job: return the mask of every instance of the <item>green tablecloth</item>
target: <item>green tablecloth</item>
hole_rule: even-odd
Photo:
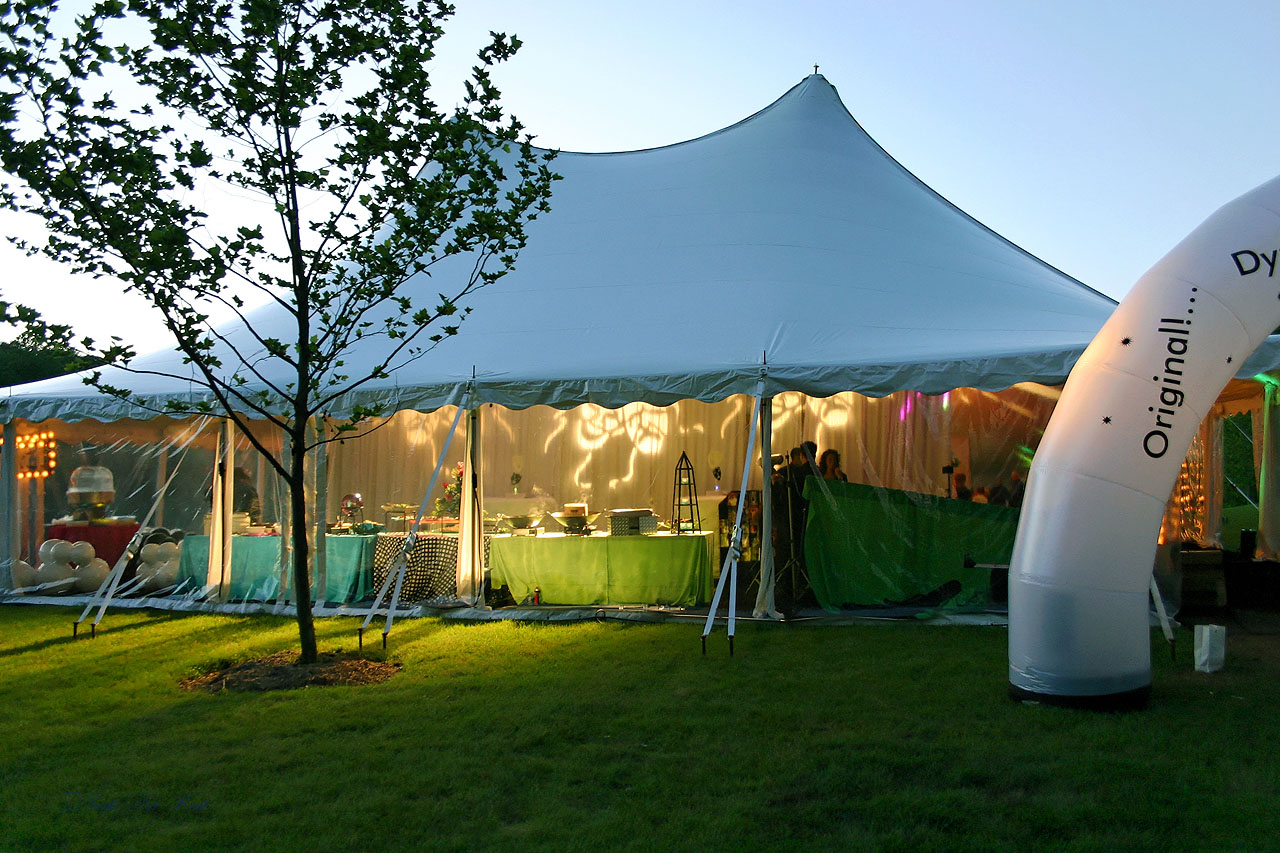
[[[542,603],[557,605],[645,604],[694,605],[710,601],[713,558],[716,533],[633,536],[492,536],[490,556],[491,584],[495,587],[506,585],[518,603],[531,595],[535,587],[540,588]]]
[[[234,536],[232,546],[231,574],[227,596],[231,600],[260,599],[274,598],[277,593],[280,564],[280,539],[275,536]],[[325,536],[327,581],[324,599],[329,602],[359,601],[369,592],[376,536]],[[209,550],[208,536],[191,536],[184,538],[180,562],[179,580],[190,578],[202,586],[205,582]]]
[[[977,563],[1009,564],[1020,510],[857,484],[827,481],[835,506],[825,496],[818,482],[810,477],[804,493],[809,502],[809,515],[805,537],[805,559],[812,587],[821,607],[835,611],[846,605],[863,606],[904,603],[929,594],[950,581],[959,581],[961,592],[946,602],[947,607],[985,607],[989,602],[990,570],[964,567],[966,557]]]

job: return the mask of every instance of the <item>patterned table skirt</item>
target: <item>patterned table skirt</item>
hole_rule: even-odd
[[[457,534],[427,534],[418,535],[408,558],[403,586],[400,595],[400,602],[452,602],[457,600],[457,557],[460,538]],[[385,581],[389,569],[404,546],[406,534],[389,533],[378,535],[374,553],[373,590],[375,595]],[[489,566],[490,537],[486,535],[483,541],[484,565]],[[389,603],[391,590],[385,603]]]

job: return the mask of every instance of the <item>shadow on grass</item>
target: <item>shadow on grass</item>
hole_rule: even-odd
[[[96,632],[90,627],[92,620],[88,619],[81,623],[77,633],[75,627],[76,619],[68,620],[68,633],[64,636],[50,638],[25,645],[6,648],[0,648],[0,658],[16,656],[49,648],[58,647],[81,642],[92,642],[95,638],[94,634],[118,633],[152,626],[185,618],[187,614],[163,614],[149,619],[118,625],[105,626],[99,625]]]

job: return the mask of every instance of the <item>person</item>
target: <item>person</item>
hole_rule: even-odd
[[[773,475],[774,539],[778,573],[777,593],[779,606],[784,613],[796,610],[801,592],[798,586],[805,575],[804,535],[807,518],[808,502],[803,496],[805,482],[812,473],[810,465],[811,455],[807,459],[805,448],[801,446],[791,449],[788,464],[783,466]]]
[[[841,467],[841,460],[838,451],[831,449],[822,452],[819,462],[819,469],[823,479],[847,482],[848,479]]]
[[[1011,492],[1003,485],[1002,478],[998,478],[989,493],[989,503],[994,505],[1008,506]]]
[[[1025,484],[1017,470],[1014,470],[1011,474],[1011,484],[1008,505],[1015,508],[1021,508],[1025,494]]]
[[[973,491],[967,487],[967,475],[963,473],[955,473],[954,478],[955,498],[959,500],[971,500],[973,496]]]
[[[811,440],[802,442],[801,447],[806,461],[816,462],[818,457],[818,445]]]
[[[970,498],[971,502],[985,504],[989,503],[989,499],[986,487],[977,487],[972,493]]]
[[[807,509],[807,502],[803,498],[804,485],[807,478],[813,473],[810,463],[813,457],[807,450],[806,444],[794,449],[790,452],[790,462],[786,470],[786,478],[789,485],[794,491],[795,495],[799,497],[802,506]]]
[[[243,467],[237,466],[234,471],[233,494],[233,512],[248,513],[251,524],[257,524],[261,514],[261,507],[258,493],[252,482],[252,475]]]

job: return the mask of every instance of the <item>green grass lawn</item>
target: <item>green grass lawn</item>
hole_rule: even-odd
[[[398,621],[387,655],[405,668],[386,684],[257,694],[185,693],[177,682],[219,661],[257,656],[293,645],[295,625],[278,618],[112,612],[95,640],[70,640],[72,609],[0,606],[0,850],[440,850],[1027,849],[1276,849],[1280,842],[1280,636],[1228,635],[1227,670],[1210,676],[1193,672],[1187,631],[1176,663],[1157,644],[1151,708],[1123,715],[1014,704],[1006,698],[1006,632],[1001,628],[889,624],[878,627],[742,624],[732,659],[720,626],[706,658],[699,653],[699,624],[456,625],[424,620]],[[322,648],[355,647],[355,619],[318,621]]]

